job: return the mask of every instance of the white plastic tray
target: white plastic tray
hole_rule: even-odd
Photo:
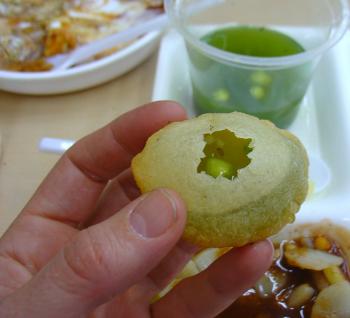
[[[310,178],[317,188],[303,205],[296,219],[301,222],[312,221],[328,218],[339,223],[347,223],[350,227],[350,33],[348,32],[338,45],[326,54],[319,65],[309,90],[303,101],[299,112],[295,120],[289,129],[300,138],[309,153],[310,161]],[[183,40],[175,31],[170,31],[162,40],[160,50],[157,70],[153,94],[153,100],[169,99],[177,101],[186,108],[191,117],[195,114],[192,101],[192,95],[187,56]]]

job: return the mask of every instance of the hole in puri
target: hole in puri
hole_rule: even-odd
[[[210,134],[204,134],[205,146],[203,150],[205,157],[201,158],[200,164],[197,169],[198,174],[204,171],[207,175],[216,178],[221,176],[231,180],[237,176],[239,170],[245,168],[250,164],[251,160],[247,155],[254,149],[249,146],[252,140],[252,139],[239,138],[234,133],[227,129],[224,130],[216,131]]]

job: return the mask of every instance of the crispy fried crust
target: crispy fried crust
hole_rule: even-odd
[[[176,190],[185,201],[188,209],[188,220],[184,235],[186,240],[203,247],[236,247],[268,237],[276,233],[285,225],[294,221],[294,216],[305,199],[308,187],[308,161],[305,149],[297,138],[288,132],[279,129],[269,122],[260,120],[254,117],[236,112],[229,114],[206,114],[194,119],[169,125],[150,137],[143,151],[133,159],[132,168],[136,181],[142,192],[148,192],[160,187],[167,187]],[[203,136],[208,133],[229,128],[238,138],[250,138],[253,151],[247,155],[251,160],[250,165],[238,171],[238,176],[232,180],[221,177],[214,178],[204,173],[198,173],[197,168],[202,157],[205,144]]]

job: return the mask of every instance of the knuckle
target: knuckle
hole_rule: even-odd
[[[118,267],[116,263],[116,249],[118,249],[116,240],[111,241],[106,234],[93,228],[89,228],[82,231],[79,235],[79,237],[75,245],[72,249],[67,249],[64,253],[64,257],[67,265],[73,274],[79,278],[92,283],[101,283],[111,275],[111,270]]]

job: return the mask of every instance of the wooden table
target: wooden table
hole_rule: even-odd
[[[127,74],[101,86],[81,92],[63,95],[42,97],[24,96],[7,93],[0,91],[0,135],[2,135],[2,159],[0,156],[0,237],[24,206],[44,177],[58,159],[58,155],[39,152],[38,145],[41,138],[45,136],[70,139],[75,140],[102,126],[121,114],[137,106],[150,101],[157,57],[155,53],[145,62]]]

